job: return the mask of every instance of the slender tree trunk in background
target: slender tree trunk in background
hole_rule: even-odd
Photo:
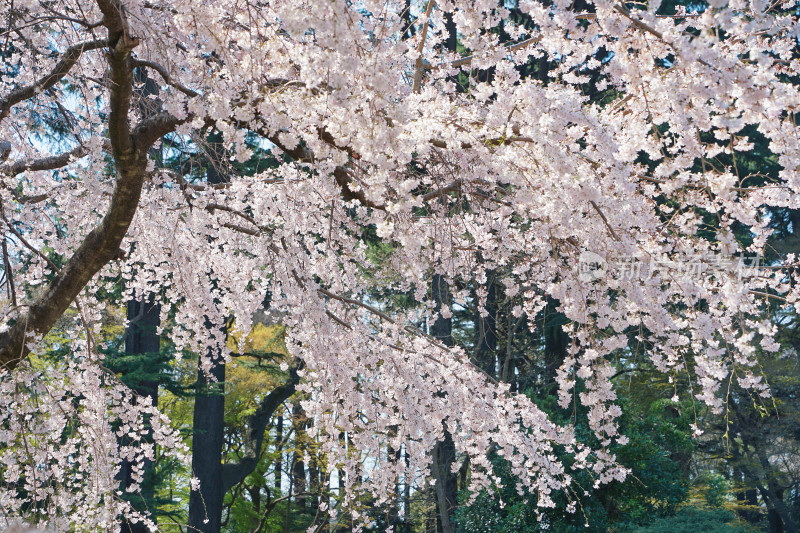
[[[736,492],[737,502],[741,505],[745,505],[751,508],[738,510],[739,517],[751,524],[756,524],[760,521],[759,513],[752,508],[758,507],[757,490],[747,486],[747,480],[745,474],[737,467],[734,471],[734,480],[739,483],[743,484],[742,488]]]
[[[198,364],[198,381],[196,391],[193,422],[192,472],[200,482],[199,490],[190,492],[189,519],[189,531],[204,533],[219,533],[221,529],[221,519],[224,496],[222,478],[222,458],[224,419],[224,400],[225,364],[217,357],[213,357],[216,363],[208,376]]]
[[[556,376],[557,370],[563,363],[567,355],[567,351],[569,346],[569,337],[563,330],[563,325],[565,321],[564,316],[556,310],[558,303],[554,300],[548,297],[544,311],[543,330],[545,339],[544,360],[544,365],[542,381],[542,389],[545,393],[557,389]]]
[[[290,525],[290,519],[292,511],[292,500],[290,496],[286,501],[286,511],[284,523],[284,533],[288,533]],[[294,463],[292,462],[290,469],[288,478],[289,484],[287,495],[291,496],[293,489],[293,484],[294,478],[291,474],[294,467]]]
[[[486,301],[485,306],[486,316],[482,316],[480,312],[476,310],[475,320],[477,337],[475,361],[477,365],[489,375],[495,376],[496,368],[497,334],[497,327],[496,320],[498,307],[497,304],[497,298],[496,275],[494,270],[487,271],[486,292]]]
[[[276,426],[276,454],[274,470],[275,482],[275,489],[282,492],[282,478],[283,456],[282,450],[283,448],[283,417],[280,413],[277,417]]]
[[[446,49],[453,52],[457,51],[457,28],[455,23],[453,17],[452,13],[448,12],[444,16],[445,24],[445,28],[448,33],[448,36],[444,43]]]
[[[307,438],[305,429],[308,422],[304,411],[297,400],[293,405],[292,411],[295,427],[295,443],[293,455],[292,477],[293,479],[294,491],[297,496],[295,498],[296,507],[302,512],[306,511],[307,503],[306,488],[307,490],[305,464],[303,459],[307,444]]]
[[[337,489],[337,498],[340,505],[344,502],[346,472],[342,469],[337,469],[338,484]],[[347,531],[347,521],[346,512],[342,512],[337,521],[337,526],[335,530],[337,533],[340,532]],[[339,437],[339,442],[342,449],[346,450],[348,449],[346,436],[345,432],[340,432]]]
[[[438,340],[443,344],[449,347],[454,346],[454,341],[452,335],[452,318],[445,318],[440,315],[443,306],[451,307],[452,299],[448,283],[442,275],[438,274],[434,274],[431,284],[432,295],[435,303],[435,311],[439,314],[434,322],[430,327],[430,335]]]
[[[411,480],[405,475],[403,486],[403,512],[404,516],[402,533],[411,533],[411,502],[410,498],[411,492]],[[407,449],[403,452],[404,459],[407,471],[410,463]]]
[[[756,489],[752,488],[748,488],[745,492],[746,504],[755,508],[758,506],[758,494]],[[752,524],[755,524],[759,522],[759,512],[756,510],[748,510],[746,513],[745,519]]]
[[[526,323],[526,315],[524,314],[518,317],[514,317],[512,313],[507,313],[505,352],[503,355],[502,360],[498,360],[498,377],[499,381],[510,384],[512,391],[516,391],[517,385],[517,381],[515,377],[516,361],[517,354],[514,349],[514,339],[518,330]]]
[[[436,502],[439,510],[438,515],[441,533],[454,533],[454,527],[452,521],[452,515],[457,503],[457,474],[453,473],[451,468],[455,461],[455,447],[451,435],[447,432],[443,440],[437,443],[433,453],[432,472],[433,476],[436,480],[435,486]]]
[[[394,527],[393,531],[397,531],[400,526],[400,507],[401,503],[400,498],[400,488],[399,483],[395,485],[394,498],[388,503],[387,516],[387,525]],[[399,464],[402,460],[401,448],[396,450],[390,445],[387,450],[387,454],[391,457],[393,456],[396,463]],[[390,426],[388,433],[388,440],[397,436],[397,426]]]
[[[405,8],[402,13],[401,16],[404,22],[402,38],[409,38],[414,36],[415,30],[411,18],[411,0],[405,0]]]
[[[321,476],[322,470],[320,466],[319,456],[311,450],[310,458],[308,467],[309,475],[309,496],[307,500],[311,512],[316,513],[319,506],[322,485],[321,480]]]
[[[438,520],[442,533],[453,533],[452,512],[457,504],[457,474],[452,472],[452,466],[455,461],[455,446],[451,435],[445,427],[443,440],[434,445],[431,470],[436,483],[434,485],[438,510]],[[432,281],[432,292],[438,313],[444,305],[450,306],[452,300],[447,282],[440,274],[434,274]],[[430,335],[449,347],[454,345],[452,334],[452,319],[438,316],[430,329]]]
[[[464,460],[462,465],[457,474],[458,485],[457,490],[459,491],[467,489],[468,485],[468,478],[470,463],[468,460]]]
[[[146,365],[148,361],[147,354],[158,354],[160,347],[160,338],[157,332],[160,322],[159,318],[160,308],[158,304],[132,300],[128,303],[127,310],[128,329],[126,330],[125,345],[125,353],[143,356],[136,362],[140,367]],[[154,494],[153,465],[152,461],[144,461],[144,479],[140,496],[132,502],[137,511],[147,514],[151,510],[147,509],[148,502],[152,502]],[[135,383],[127,383],[139,397],[149,397],[154,406],[158,406],[158,382],[153,379],[142,379]],[[149,530],[143,522],[133,523],[123,520],[121,527],[121,533],[148,533]],[[132,484],[132,464],[124,460],[120,473],[121,486],[126,488]],[[146,367],[136,370],[143,370],[147,373]]]

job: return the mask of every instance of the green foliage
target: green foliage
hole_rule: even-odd
[[[704,473],[697,480],[701,488],[702,496],[710,508],[721,508],[725,505],[731,486],[730,482],[723,476],[718,473]]]
[[[577,483],[588,490],[588,496],[579,494],[575,514],[569,514],[562,511],[576,495],[563,495],[558,498],[556,510],[537,509],[535,499],[520,496],[517,492],[515,480],[509,471],[506,461],[498,457],[492,457],[493,464],[504,485],[493,494],[482,492],[472,504],[462,506],[457,512],[456,520],[460,531],[472,533],[504,532],[517,533],[547,531],[559,533],[578,532],[606,532],[616,524],[645,524],[656,518],[671,515],[688,496],[689,476],[686,462],[693,448],[688,411],[679,404],[659,399],[646,403],[633,402],[629,396],[621,399],[624,414],[620,420],[621,432],[630,438],[628,444],[613,448],[620,463],[632,471],[624,483],[615,482],[591,491],[593,480],[589,474],[582,472],[575,474]],[[551,396],[537,402],[556,419],[565,417]],[[585,442],[590,442],[593,438],[578,414],[577,418],[576,437]],[[465,504],[468,495],[461,494]],[[536,511],[542,513],[541,521]]]
[[[740,523],[732,512],[721,509],[700,509],[692,507],[687,507],[679,510],[675,515],[658,519],[651,524],[645,527],[633,525],[625,526],[613,531],[620,533],[744,533],[755,530]]]

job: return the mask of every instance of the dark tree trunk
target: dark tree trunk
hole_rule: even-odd
[[[306,435],[305,430],[307,419],[304,411],[297,401],[293,406],[292,412],[295,425],[295,449],[293,455],[292,476],[295,496],[295,506],[302,512],[306,510],[307,503],[306,488],[307,490],[305,464],[303,460],[304,452],[306,444],[305,439]]]
[[[438,521],[441,533],[454,533],[454,526],[452,520],[452,515],[457,503],[457,489],[458,475],[450,470],[455,462],[455,447],[450,433],[446,431],[444,439],[436,445],[433,452],[432,473],[436,481],[435,485],[436,501],[438,509]]]
[[[768,533],[784,533],[783,522],[780,517],[780,515],[776,509],[770,508],[767,515],[768,523]]]
[[[457,50],[457,28],[453,18],[452,13],[448,12],[449,13],[445,13],[445,28],[448,33],[448,36],[444,43],[446,49],[453,52]]]
[[[160,310],[158,304],[132,300],[128,303],[127,310],[128,327],[125,338],[125,353],[141,356],[136,362],[137,368],[133,372],[144,372],[146,377],[138,380],[134,383],[128,383],[123,375],[123,380],[130,386],[138,396],[149,397],[156,408],[158,404],[158,382],[154,379],[149,379],[147,369],[143,367],[149,362],[148,354],[158,354],[160,346],[160,336],[156,333],[160,323],[159,318]],[[153,465],[151,461],[144,461],[144,479],[140,497],[131,501],[134,507],[138,512],[146,513],[154,496]],[[123,519],[120,529],[122,533],[148,533],[149,529],[141,522],[133,523]],[[121,467],[120,479],[123,490],[132,484],[132,463],[124,461]]]
[[[431,470],[435,481],[436,502],[438,510],[438,522],[442,533],[453,533],[452,512],[457,504],[457,474],[452,472],[452,466],[455,461],[455,446],[451,435],[445,427],[443,440],[437,443],[433,449]],[[448,284],[444,277],[435,273],[432,280],[432,291],[437,313],[441,310],[444,305],[450,306],[452,300]],[[430,329],[431,335],[449,347],[454,345],[452,334],[452,319],[438,316]]]
[[[410,498],[411,490],[411,481],[407,475],[404,480],[403,493],[403,511],[404,515],[403,522],[403,533],[411,533],[411,502]],[[410,463],[407,449],[404,452],[404,458],[407,470]]]
[[[767,456],[763,449],[757,449],[758,456],[767,482],[766,487],[766,492],[769,511],[768,517],[770,528],[770,533],[798,533],[798,527],[791,515],[791,513],[784,501],[784,489],[776,480],[774,467],[770,464]]]
[[[431,287],[433,297],[435,304],[435,311],[439,314],[444,304],[450,307],[452,298],[448,284],[445,278],[439,274],[434,274]],[[436,319],[430,328],[430,335],[449,347],[454,345],[452,334],[452,318],[447,318],[437,315]]]
[[[543,313],[543,332],[545,341],[544,358],[544,365],[542,377],[542,388],[545,392],[557,388],[556,375],[558,369],[563,363],[566,357],[569,344],[569,338],[563,330],[563,326],[565,322],[565,317],[555,309],[558,305],[556,301],[548,297],[546,306]]]
[[[498,311],[497,300],[496,277],[494,270],[487,271],[486,291],[487,293],[485,306],[486,316],[481,316],[480,312],[476,310],[475,320],[477,337],[475,358],[477,366],[490,375],[494,377],[496,368],[497,332],[496,325],[497,309]]]
[[[743,509],[739,509],[737,513],[741,518],[751,524],[758,524],[760,517],[758,511],[753,509],[758,506],[757,490],[751,487],[747,486],[748,482],[743,472],[738,468],[734,470],[734,479],[738,482],[743,484],[742,488],[736,492],[737,502],[741,505],[745,505],[749,508]]]
[[[775,473],[774,468],[770,463],[764,450],[759,448],[758,437],[752,434],[753,426],[748,424],[748,417],[731,401],[732,411],[737,417],[735,429],[745,443],[749,443],[751,448],[755,452],[753,457],[748,457],[744,451],[735,446],[730,448],[734,456],[739,462],[738,466],[751,484],[757,488],[768,509],[768,524],[770,533],[800,533],[788,507],[783,500],[783,489],[774,477]]]
[[[425,533],[436,533],[441,530],[438,528],[438,506],[436,503],[436,497],[435,490],[429,490],[429,495],[430,503],[428,512],[426,513],[425,522]]]
[[[225,404],[224,389],[226,366],[220,353],[209,353],[213,366],[209,374],[203,371],[198,358],[198,376],[193,417],[193,428],[192,473],[200,482],[199,490],[190,492],[189,521],[189,530],[202,533],[219,533],[221,529],[222,511],[226,489],[223,485],[222,453],[224,437],[224,408]],[[219,171],[216,162],[224,159],[218,144],[211,142],[209,146],[209,153],[213,154],[211,163],[206,166],[208,184],[218,184],[226,181]],[[214,327],[207,318],[206,328],[210,330]],[[227,327],[223,326],[223,334],[227,337]]]
[[[310,459],[308,467],[309,475],[309,495],[307,501],[311,512],[316,512],[319,506],[322,486],[321,479],[322,470],[318,455],[312,453]]]
[[[278,414],[276,424],[276,453],[274,470],[275,482],[275,489],[282,492],[282,479],[283,457],[282,449],[283,447],[283,416]]]
[[[790,512],[783,499],[783,490],[777,487],[775,483],[769,481],[766,487],[760,487],[760,491],[766,502],[768,507],[768,515],[769,533],[798,533],[798,528]]]
[[[393,527],[393,531],[398,531],[400,527],[400,492],[399,479],[397,484],[395,485],[394,496],[388,504],[387,515],[387,524]],[[393,457],[396,464],[400,464],[402,460],[402,456],[401,449],[395,449],[391,446],[389,446],[387,452],[388,456]],[[389,428],[389,433],[388,438],[391,439],[397,436],[397,426],[393,426]]]
[[[199,366],[194,410],[193,427],[192,473],[200,482],[199,490],[192,491],[190,495],[189,514],[189,531],[204,533],[220,533],[224,493],[222,481],[222,458],[224,419],[224,396],[225,364],[215,356],[215,363],[209,377]]]

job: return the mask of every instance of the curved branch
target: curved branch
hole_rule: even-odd
[[[30,304],[26,313],[17,316],[12,326],[0,335],[0,366],[13,370],[30,351],[27,342],[28,335],[45,335],[92,278],[108,263],[118,255],[119,247],[128,229],[137,209],[146,173],[146,153],[149,146],[137,144],[131,134],[128,121],[133,89],[133,70],[131,62],[131,51],[138,41],[124,36],[120,4],[99,1],[109,35],[108,42],[115,43],[108,51],[110,89],[109,104],[109,138],[117,176],[109,208],[99,225],[92,229],[75,252],[47,286]]]
[[[69,47],[61,56],[60,60],[49,73],[32,84],[17,88],[7,95],[0,99],[0,121],[8,116],[11,108],[18,103],[31,98],[37,94],[52,87],[70,71],[84,52],[105,47],[109,41],[105,39],[100,39],[78,43]]]
[[[23,172],[30,171],[53,170],[64,167],[74,159],[78,159],[86,155],[86,149],[82,146],[78,146],[69,151],[56,155],[35,159],[20,160],[0,166],[0,174],[4,174],[7,176],[15,176]]]
[[[229,463],[222,465],[222,492],[225,493],[246,478],[256,467],[259,459],[264,438],[264,434],[268,423],[275,411],[294,393],[299,380],[298,370],[302,367],[302,362],[296,358],[293,365],[290,369],[288,381],[274,389],[262,400],[254,414],[249,416],[246,424],[248,428],[245,443],[245,455],[236,463]]]
[[[136,59],[134,62],[134,66],[138,66],[147,67],[157,71],[163,79],[165,83],[175,88],[190,97],[195,97],[201,94],[185,86],[174,80],[165,68],[160,64],[150,61]]]

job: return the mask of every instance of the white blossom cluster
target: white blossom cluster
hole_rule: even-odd
[[[400,478],[427,471],[430,452],[446,426],[473,466],[473,489],[494,482],[485,451],[495,448],[508,459],[524,490],[549,507],[558,491],[569,493],[572,479],[556,452],[571,452],[575,468],[590,468],[598,484],[625,477],[606,447],[626,439],[617,432],[610,354],[639,346],[660,370],[692,372],[693,395],[718,411],[725,408],[721,384],[730,379],[767,396],[756,367],[758,349],[777,351],[774,326],[764,317],[767,305],[796,305],[800,291],[789,270],[794,257],[758,276],[671,276],[668,268],[647,277],[583,276],[575,267],[583,254],[680,263],[693,256],[729,260],[744,253],[762,256],[769,235],[767,207],[800,209],[800,149],[796,44],[800,31],[791,3],[711,1],[705,11],[660,14],[658,0],[634,11],[612,0],[590,1],[591,11],[577,13],[568,1],[519,1],[532,26],[515,26],[495,0],[436,1],[427,20],[421,6],[412,1],[415,23],[429,28],[405,35],[405,1],[134,0],[111,3],[122,13],[133,57],[161,87],[149,101],[160,110],[162,154],[178,144],[196,150],[198,130],[211,124],[221,132],[233,160],[248,160],[247,131],[287,158],[279,166],[248,177],[223,164],[226,183],[213,186],[151,164],[119,257],[108,264],[80,295],[87,314],[98,307],[95,289],[117,283],[162,300],[163,323],[174,312],[172,342],[200,353],[226,349],[216,327],[232,316],[243,334],[269,292],[273,309],[285,313],[291,353],[304,361],[305,406],[330,457],[346,471],[352,497],[363,489],[388,497]],[[25,237],[8,234],[9,260],[17,290],[0,314],[7,328],[54,269],[36,251],[70,257],[106,214],[118,176],[109,171],[107,58],[96,48],[83,52],[65,78],[71,87],[44,91],[0,117],[0,140],[12,143],[10,159],[0,167],[3,223]],[[85,355],[62,376],[41,376],[21,368],[4,375],[0,395],[0,446],[6,477],[15,467],[27,484],[44,475],[43,492],[25,492],[56,525],[67,516],[98,525],[123,511],[112,476],[126,454],[148,454],[148,446],[119,451],[110,420],[119,417],[136,434],[143,406],[129,412],[124,391],[105,382],[96,357]],[[489,379],[471,365],[464,351],[442,347],[411,326],[435,318],[429,277],[484,283],[489,270],[500,273],[505,296],[521,301],[514,314],[534,317],[550,296],[570,321],[571,353],[558,373],[562,406],[576,400],[587,407],[598,450],[578,445],[570,428],[555,425],[525,397]],[[7,62],[17,72],[0,80],[0,96],[42,79],[71,45],[105,38],[104,16],[94,3],[63,0],[60,7],[88,24],[50,17],[38,1],[4,3],[2,15],[22,29],[5,37],[15,46]],[[762,139],[781,168],[776,178],[744,173],[733,163]],[[412,293],[419,306],[407,316],[387,316],[368,296],[375,288]],[[57,107],[67,107],[70,131],[55,142],[39,140],[37,115]],[[557,63],[547,82],[520,76],[518,67],[543,56]],[[392,250],[385,262],[370,266],[364,234],[372,230]],[[598,90],[614,90],[611,102],[592,102],[582,93],[590,69],[599,70]],[[469,57],[444,50],[446,13],[450,13]],[[69,152],[73,159],[55,170],[13,165]],[[468,91],[458,90],[453,76],[476,69],[492,70],[491,81],[472,80]],[[2,489],[0,509],[21,508],[14,491]],[[754,242],[744,250],[732,233],[736,227],[748,228]],[[386,446],[410,451],[410,465],[396,463]],[[39,456],[25,457],[20,447],[35,433]],[[513,43],[502,43],[491,29],[503,21]],[[146,123],[135,105],[129,111],[131,127]],[[714,239],[701,234],[707,217],[715,219]],[[61,439],[67,425],[76,427],[64,446],[46,448]],[[464,303],[470,294],[456,291],[454,301]],[[348,433],[347,450],[338,438]]]
[[[178,433],[170,427],[168,419],[151,405],[149,398],[138,397],[102,369],[97,359],[84,352],[66,361],[59,375],[52,376],[29,368],[19,369],[13,373],[0,372],[0,465],[0,527],[5,531],[16,531],[15,518],[25,518],[27,522],[49,531],[97,532],[118,527],[118,517],[123,515],[152,524],[149,518],[133,510],[120,491],[119,470],[124,460],[131,465],[132,491],[136,491],[143,477],[144,462],[155,460],[155,445],[160,445],[167,455],[186,462],[188,452]],[[143,424],[147,415],[150,429]],[[125,445],[118,444],[123,437]]]

